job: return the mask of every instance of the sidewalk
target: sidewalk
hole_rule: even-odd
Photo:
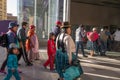
[[[20,74],[24,80],[57,80],[58,76],[56,73],[52,72],[49,71],[51,70],[45,69],[44,69],[43,65],[42,67],[43,61],[44,63],[47,58],[46,50],[40,50],[40,60],[38,61],[34,61],[34,65],[32,66],[26,66],[26,65],[23,60],[23,58],[21,58],[20,62],[21,66],[19,68],[23,73]],[[5,58],[6,54],[3,48],[0,47],[0,62],[1,60],[0,65],[0,67],[2,63]],[[0,73],[0,80],[4,80],[3,79],[5,76],[5,74]],[[14,77],[10,80],[15,80]]]
[[[82,56],[80,53],[79,55],[81,63],[82,66],[84,71],[84,75],[81,76],[81,80],[120,80],[120,60],[115,57],[102,57],[98,56],[94,57],[90,57],[90,56],[87,58],[82,57]],[[24,65],[26,64],[24,62],[22,58],[20,62],[21,65],[19,69],[23,71],[23,72],[24,73],[20,74],[24,80],[57,80],[58,76],[58,74],[54,72],[50,72],[48,69],[44,69],[43,64],[47,58],[47,52],[45,48],[41,49],[40,50],[40,60],[38,61],[34,61],[34,65],[30,67]],[[0,67],[1,65],[6,54],[5,54],[3,49],[0,48],[0,62],[1,60]],[[5,75],[0,73],[0,80],[2,80]],[[112,53],[107,53],[110,54],[116,54],[111,52]],[[11,80],[15,80],[13,77]]]

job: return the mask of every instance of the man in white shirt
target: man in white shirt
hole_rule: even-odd
[[[80,47],[81,49],[81,51],[83,55],[83,57],[88,57],[85,55],[83,43],[83,38],[85,37],[86,33],[85,33],[83,25],[80,25],[76,30],[76,35],[75,33],[76,39],[75,38],[76,44],[76,53],[78,57],[78,51]]]
[[[118,30],[114,33],[114,37],[115,43],[114,41],[115,48],[114,46],[115,50],[116,51],[120,51],[120,28],[118,28]]]

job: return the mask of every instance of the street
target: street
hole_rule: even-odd
[[[116,53],[108,52],[106,57],[102,57],[98,56],[85,58],[82,57],[80,53],[79,56],[79,58],[84,71],[84,74],[82,75],[80,80],[120,80],[120,53]],[[48,69],[44,69],[44,67],[42,65],[45,61],[47,58],[47,53],[46,49],[40,49],[40,60],[38,61],[34,61],[34,65],[32,66],[26,66],[22,58],[21,59],[19,63],[21,64],[19,68],[22,72],[21,74],[20,74],[23,79],[24,80],[57,80],[58,76],[56,72],[52,72]],[[0,46],[0,67],[4,59],[6,54],[4,50]],[[0,80],[4,80],[3,79],[5,76],[5,74],[0,73]],[[11,80],[15,80],[13,76]]]

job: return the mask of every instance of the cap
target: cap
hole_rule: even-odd
[[[32,25],[28,28],[32,29],[35,28],[35,27],[36,26]]]
[[[61,25],[62,24],[59,20],[58,22],[57,20],[56,25]]]
[[[9,49],[14,48],[18,48],[18,47],[15,43],[11,43],[9,46]]]
[[[18,27],[19,25],[18,24],[14,22],[10,22],[9,25],[8,29],[9,27],[9,29],[14,27]]]

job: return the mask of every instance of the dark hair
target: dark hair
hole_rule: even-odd
[[[85,26],[82,24],[80,24],[79,27],[83,28]]]
[[[65,27],[61,29],[62,34],[63,33],[67,33],[67,29],[71,27]]]
[[[14,54],[13,51],[14,48],[10,48],[12,49],[8,49],[8,53],[10,54]]]
[[[22,26],[25,26],[29,23],[26,22],[22,22]]]
[[[118,28],[118,31],[120,31],[120,28]]]
[[[55,35],[52,31],[49,35],[49,39],[51,39],[52,36],[56,36]]]

